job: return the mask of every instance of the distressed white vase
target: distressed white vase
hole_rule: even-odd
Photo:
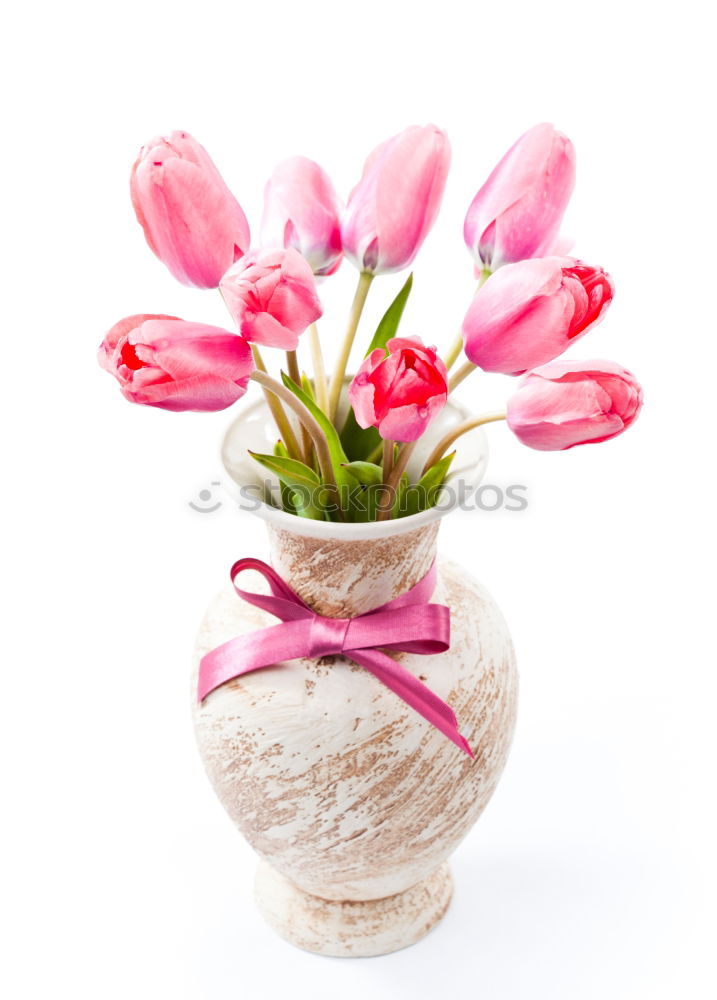
[[[432,600],[451,607],[450,651],[435,655],[393,654],[454,709],[462,732],[476,755],[472,760],[365,669],[340,656],[296,660],[252,673],[223,685],[194,708],[197,741],[210,781],[229,815],[262,859],[255,884],[258,909],[281,936],[304,949],[332,956],[369,956],[387,953],[417,942],[440,920],[448,906],[453,888],[446,860],[478,818],[494,790],[506,760],[515,724],[517,676],[512,644],[503,618],[488,592],[457,565],[438,559],[438,580]],[[379,525],[333,524],[304,520],[262,504],[259,511],[268,524],[270,562],[285,580],[318,613],[332,617],[354,617],[398,596],[419,582],[435,560],[440,512],[435,510]],[[200,657],[234,636],[277,623],[271,615],[243,602],[229,584],[211,604],[202,623],[195,652],[194,683]],[[261,403],[231,428],[224,446],[225,465],[238,478],[248,471],[232,466],[232,457],[258,445],[265,429]],[[479,479],[485,464],[484,437],[478,435],[464,445],[462,472]],[[267,590],[263,577],[243,573],[242,589]],[[463,420],[463,410],[453,404],[444,420]],[[228,560],[257,551],[232,553]],[[445,421],[432,436],[445,433]]]

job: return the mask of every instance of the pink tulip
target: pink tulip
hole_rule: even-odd
[[[297,349],[299,335],[322,315],[322,307],[317,295],[315,278],[310,266],[297,250],[266,248],[252,251],[230,268],[220,282],[220,290],[242,336],[248,341],[288,351]]]
[[[176,411],[212,411],[224,409],[244,395],[254,366],[250,346],[237,334],[215,327],[184,321],[175,317],[161,315],[142,314],[124,318],[108,332],[99,350],[98,359],[101,366],[115,376],[120,384],[122,393],[129,401]]]
[[[245,215],[204,148],[185,132],[176,131],[165,137],[156,137],[142,148],[131,173],[131,192],[133,205],[149,246],[181,283],[202,288],[215,288],[226,270],[247,251],[250,241],[249,227]]]
[[[598,360],[581,362],[558,361],[530,372],[524,377],[508,403],[507,420],[510,427],[522,443],[537,450],[565,450],[576,445],[601,442],[622,433],[636,419],[643,402],[642,389],[632,373],[611,361]]]
[[[340,222],[342,207],[329,178],[319,165],[305,157],[297,156],[284,161],[277,166],[265,188],[264,211],[261,228],[261,244],[270,247],[293,247],[304,256],[317,276],[328,276],[339,268],[342,257]]]
[[[533,127],[516,142],[497,165],[470,205],[464,224],[464,239],[479,265],[494,270],[503,264],[557,252],[556,243],[561,222],[575,182],[575,152],[571,141],[550,124],[544,123]]]
[[[515,375],[552,360],[563,352],[601,319],[615,294],[612,279],[604,270],[567,257],[549,257],[526,260],[501,267],[476,294],[462,323],[466,357],[486,371]]]
[[[447,369],[433,347],[425,347],[419,338],[394,338],[388,341],[388,356],[382,348],[375,349],[363,362],[349,388],[349,398],[359,425],[364,428],[371,426],[377,427],[382,438],[403,442],[416,440],[447,402]]]
[[[374,274],[388,273],[402,269],[411,263],[436,219],[442,197],[450,162],[450,146],[446,135],[434,125],[412,126],[375,148],[366,161],[361,179],[350,195],[341,230],[344,253],[359,269]]]

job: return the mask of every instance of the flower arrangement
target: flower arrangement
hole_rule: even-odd
[[[433,126],[411,126],[373,149],[344,208],[323,168],[302,156],[281,162],[267,183],[259,243],[252,247],[247,218],[204,148],[184,131],[156,138],[142,148],[131,172],[131,200],[149,246],[180,282],[201,288],[218,288],[236,325],[235,332],[162,314],[133,315],[118,322],[106,335],[98,353],[100,365],[115,376],[128,401],[171,410],[217,411],[234,404],[255,381],[264,393],[278,432],[273,454],[253,454],[255,461],[280,479],[282,508],[300,517],[334,521],[380,521],[417,512],[434,503],[450,469],[457,437],[482,424],[503,418],[519,440],[533,449],[560,450],[614,438],[634,422],[642,403],[641,387],[629,371],[610,361],[556,361],[561,354],[603,318],[615,291],[608,272],[568,256],[559,230],[575,181],[575,154],[570,140],[547,123],[530,128],[505,154],[473,199],[465,218],[464,239],[474,259],[478,284],[458,335],[443,357],[418,337],[399,335],[399,326],[412,284],[411,275],[386,311],[348,388],[349,413],[339,420],[339,404],[365,301],[375,278],[410,266],[437,217],[449,168],[450,148],[445,133]],[[522,377],[503,412],[479,415],[452,429],[433,449],[417,482],[410,483],[406,469],[414,447],[458,385],[476,370]],[[359,270],[358,283],[336,365],[328,377],[316,322],[323,316],[318,284],[336,272],[344,256]],[[262,353],[265,348],[285,352],[279,378],[272,375]],[[313,367],[309,374],[299,360],[307,342]]]

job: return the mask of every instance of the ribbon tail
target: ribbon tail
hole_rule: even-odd
[[[344,654],[366,669],[455,744],[460,749],[474,759],[474,755],[467,741],[459,732],[457,719],[452,709],[409,671],[383,652],[375,649],[346,650]]]
[[[281,662],[306,656],[310,637],[311,622],[307,618],[297,621],[286,622],[239,636],[226,642],[205,655],[200,662],[197,697],[200,702],[210,693],[228,681],[262,668],[281,664]]]

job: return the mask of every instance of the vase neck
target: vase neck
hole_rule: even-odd
[[[356,617],[399,596],[415,586],[427,573],[435,558],[438,523],[432,523],[408,532],[380,538],[352,541],[334,538],[312,538],[268,524],[272,565],[293,590],[315,611],[328,617]]]

